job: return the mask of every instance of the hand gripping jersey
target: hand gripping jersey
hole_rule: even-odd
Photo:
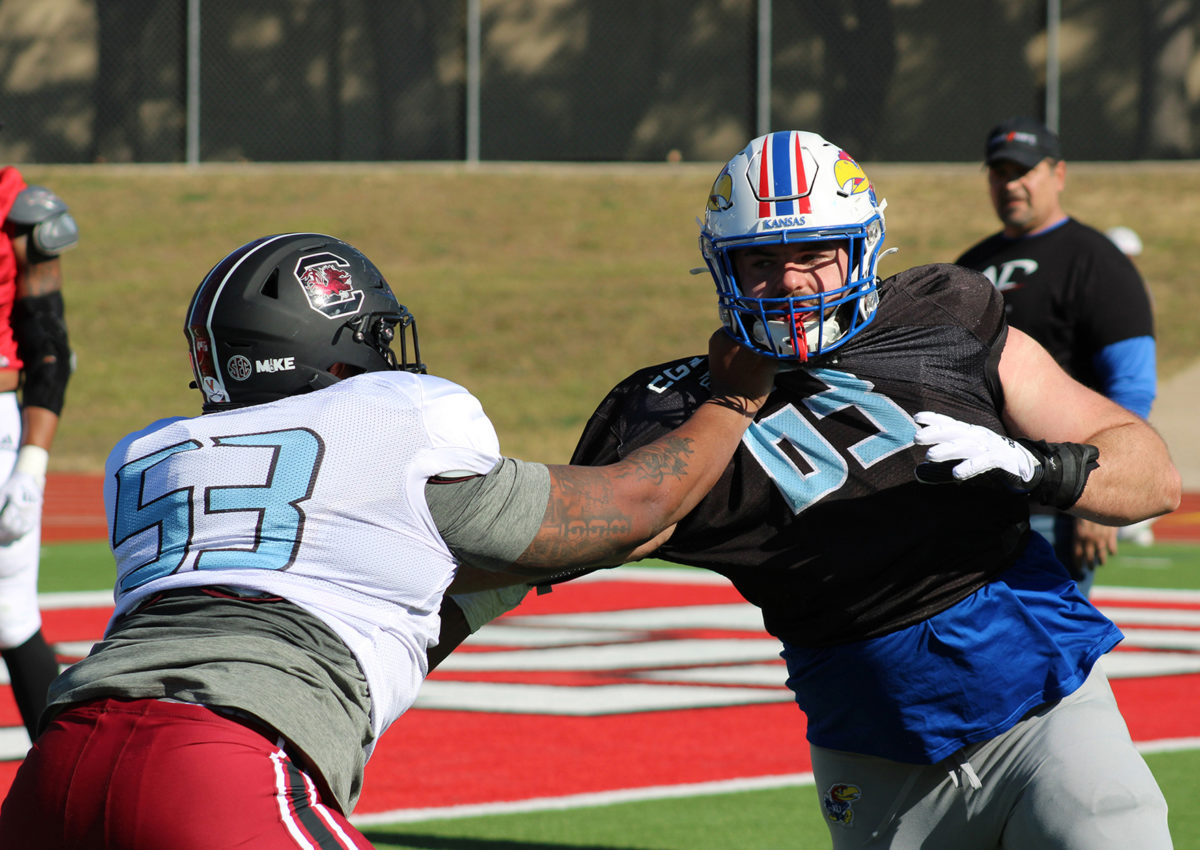
[[[159,592],[188,587],[221,586],[282,597],[309,611],[336,633],[353,653],[366,678],[371,698],[371,735],[366,749],[411,704],[427,671],[426,649],[438,638],[441,596],[455,574],[455,562],[429,515],[422,492],[428,477],[454,469],[486,474],[499,460],[497,435],[476,400],[462,388],[439,378],[402,372],[374,372],[347,379],[321,391],[236,410],[190,418],[162,420],[120,441],[106,463],[105,504],[117,569],[115,623]]]
[[[783,373],[722,477],[655,555],[672,561],[707,568],[729,577],[746,599],[762,609],[766,629],[784,642],[791,686],[809,719],[809,739],[824,746],[912,762],[935,762],[966,743],[996,735],[1030,708],[1078,688],[1095,658],[1113,644],[1120,633],[1077,594],[1041,539],[1029,532],[1027,499],[977,485],[922,485],[913,474],[925,450],[912,444],[915,412],[933,410],[1004,433],[999,412],[1003,406],[997,366],[1006,336],[1002,299],[983,276],[953,265],[913,268],[883,281],[875,321],[835,353]],[[589,421],[572,463],[608,463],[676,426],[709,394],[706,359],[698,356],[639,371],[613,389]]]

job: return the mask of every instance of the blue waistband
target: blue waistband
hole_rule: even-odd
[[[782,654],[788,665],[789,684],[808,719],[808,741],[823,747],[872,755],[909,763],[936,763],[966,745],[986,740],[1008,729],[1034,708],[1072,693],[1083,683],[1096,660],[1123,639],[1119,629],[1082,596],[1043,538],[1034,533],[1023,555],[1013,567],[959,603],[921,623],[879,638],[815,650],[786,645]]]

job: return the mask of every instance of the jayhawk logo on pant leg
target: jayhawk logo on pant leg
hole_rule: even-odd
[[[845,826],[852,826],[854,818],[852,803],[861,798],[862,792],[858,786],[844,783],[839,783],[831,786],[824,794],[822,798],[822,804],[827,818],[830,822]]]

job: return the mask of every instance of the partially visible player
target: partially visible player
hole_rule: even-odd
[[[1122,639],[1117,627],[1086,601],[1044,540],[1029,530],[1029,503],[1044,504],[1098,521],[1123,523],[1172,510],[1180,503],[1180,480],[1163,443],[1145,421],[1070,378],[1034,340],[1005,324],[1003,298],[984,276],[952,264],[915,267],[881,281],[875,271],[885,243],[883,205],[863,170],[849,154],[812,132],[777,132],[753,140],[723,167],[708,196],[700,241],[730,335],[782,363],[775,388],[719,481],[654,554],[724,574],[762,613],[766,629],[781,640],[790,687],[805,714],[817,786],[836,850],[865,847],[1114,850],[1170,847],[1165,800],[1132,742],[1097,659]],[[641,369],[611,390],[587,425],[572,462],[608,464],[661,437],[708,398],[709,361],[697,356]]]
[[[37,593],[43,499],[48,462],[71,372],[71,359],[62,292],[63,277],[59,255],[77,244],[78,228],[64,201],[47,188],[27,185],[16,167],[0,168],[0,212],[4,233],[0,243],[0,652],[9,673],[18,710],[31,739],[35,734],[38,718],[46,703],[47,688],[58,672],[57,659],[42,635]]]
[[[717,333],[710,342],[717,389],[686,422],[622,462],[597,469],[527,463],[502,456],[491,424],[476,399],[460,386],[424,373],[413,319],[370,260],[340,239],[305,232],[265,237],[235,249],[208,273],[193,296],[184,327],[205,415],[160,420],[120,440],[105,465],[105,504],[117,572],[115,612],[101,643],[55,682],[42,730],[0,810],[0,846],[38,848],[112,847],[175,850],[369,847],[347,820],[361,791],[364,766],[381,734],[413,703],[437,645],[442,602],[472,630],[521,600],[525,577],[545,576],[547,568],[619,563],[637,556],[711,486],[770,387],[775,365]]]

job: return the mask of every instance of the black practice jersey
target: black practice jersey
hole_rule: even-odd
[[[916,623],[956,603],[1010,565],[1021,550],[1029,527],[1026,499],[976,485],[929,485],[916,482],[914,472],[926,449],[913,445],[915,412],[932,410],[1003,432],[997,363],[1006,335],[1002,299],[984,276],[953,265],[915,267],[880,284],[880,304],[872,324],[834,353],[778,375],[776,386],[718,483],[656,554],[667,560],[711,569],[730,578],[746,599],[763,609],[767,630],[794,645],[820,646],[879,636]],[[596,465],[612,462],[678,426],[710,394],[707,358],[697,356],[640,370],[610,391],[588,423],[571,462]]]
[[[1105,346],[1130,338],[1154,335],[1153,318],[1148,292],[1134,264],[1101,232],[1070,218],[1061,225],[1039,234],[1013,239],[997,233],[967,251],[956,261],[961,265],[984,272],[1005,298],[1008,324],[1023,331],[1041,343],[1069,375],[1093,389],[1105,392],[1093,366],[1093,356]]]

